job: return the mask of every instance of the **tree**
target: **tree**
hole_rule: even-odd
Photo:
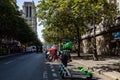
[[[103,17],[109,21],[107,22],[113,22],[113,20],[116,15],[116,6],[113,4],[109,3],[108,4],[106,0],[95,0],[97,1],[91,0],[41,0],[38,6],[38,16],[41,21],[42,19],[42,23],[43,21],[46,27],[48,27],[48,26],[52,28],[52,27],[56,27],[63,30],[68,37],[69,32],[76,36],[73,36],[78,39],[78,46],[80,43],[80,35],[84,34],[88,29],[87,24],[89,24],[93,25],[93,16],[96,24],[100,23]],[[72,27],[73,30],[69,29]],[[79,55],[79,50],[78,52],[78,57]],[[65,38],[65,36],[62,37]],[[107,14],[106,12],[107,10]],[[77,32],[77,36],[76,34]],[[44,34],[43,36],[45,36]],[[47,39],[46,37],[45,39]],[[80,47],[79,45],[78,47]],[[54,29],[53,30],[54,32]]]
[[[29,26],[26,20],[22,18],[20,11],[18,10],[18,6],[16,4],[16,0],[0,0],[0,12],[1,10],[0,15],[0,39],[4,39],[5,38],[10,39],[14,39],[20,41],[22,43],[27,45],[32,44],[40,43],[42,44],[38,38],[36,33],[35,33],[30,25]]]
[[[0,36],[1,38],[10,37],[10,38],[13,36],[10,36],[15,34],[12,34],[14,28],[15,29],[17,28],[13,25],[15,24],[14,21],[16,21],[18,15],[19,17],[20,15],[20,14],[18,10],[17,11],[17,6],[14,4],[13,4],[12,0],[1,0],[0,5],[0,11],[1,9],[0,16]]]

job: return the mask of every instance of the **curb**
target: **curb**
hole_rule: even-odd
[[[0,59],[2,59],[13,56],[22,55],[27,53],[15,53],[17,54],[12,54],[0,56]]]
[[[14,56],[14,54],[10,54],[12,55],[8,55],[0,56],[0,59],[12,56]]]

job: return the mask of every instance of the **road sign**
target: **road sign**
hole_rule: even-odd
[[[114,38],[117,39],[119,38],[120,40],[120,30],[119,32],[115,32],[114,34]]]

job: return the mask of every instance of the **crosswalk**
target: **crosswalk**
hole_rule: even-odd
[[[45,71],[43,73],[43,80],[50,80],[49,77],[49,75],[47,74],[49,74],[53,75],[51,76],[53,79],[54,80],[59,80],[58,75],[56,72],[58,72],[54,69],[56,68],[52,65],[54,64],[51,64],[49,65],[51,73],[50,74],[45,66]]]

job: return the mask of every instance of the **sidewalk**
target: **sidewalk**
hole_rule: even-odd
[[[120,58],[118,57],[104,58],[104,60],[94,61],[91,59],[81,59],[77,57],[78,56],[74,54],[70,55],[72,56],[72,62],[68,63],[76,66],[82,66],[88,70],[94,73],[108,77],[110,80],[120,80]]]

